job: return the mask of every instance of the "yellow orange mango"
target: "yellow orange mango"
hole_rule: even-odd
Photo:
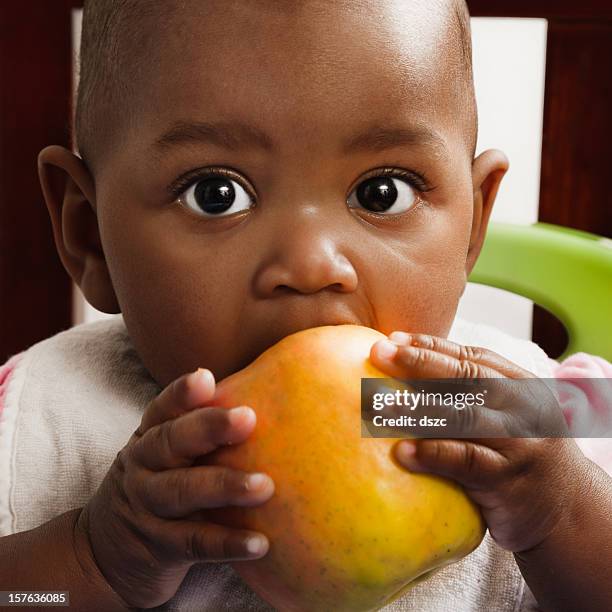
[[[484,534],[484,524],[477,508],[456,483],[433,475],[412,473],[399,465],[391,452],[397,440],[361,437],[361,378],[388,377],[369,362],[370,347],[384,335],[372,329],[353,325],[334,325],[303,330],[282,339],[245,368],[218,383],[214,404],[228,408],[244,404],[254,408],[258,421],[251,436],[241,444],[219,448],[206,462],[270,474],[275,483],[275,493],[268,501],[257,507],[234,507],[207,511],[210,519],[221,524],[261,531],[267,535],[271,546],[265,558],[232,563],[234,568],[254,591],[278,610],[308,612],[377,610],[393,600],[431,572],[464,557],[478,546]]]

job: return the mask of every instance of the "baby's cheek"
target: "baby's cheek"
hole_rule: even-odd
[[[450,328],[455,316],[459,300],[465,287],[465,274],[463,270],[449,265],[441,271],[438,266],[424,267],[405,266],[393,271],[384,272],[373,291],[374,295],[372,302],[376,311],[376,318],[381,332],[386,333],[397,330],[404,331],[415,331],[444,337]]]

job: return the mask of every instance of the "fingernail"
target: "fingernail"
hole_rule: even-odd
[[[253,473],[248,476],[246,481],[247,489],[250,490],[258,490],[263,489],[268,480],[267,475],[262,473]]]
[[[212,376],[212,372],[210,370],[202,368],[197,368],[197,370],[192,373],[192,378],[193,382],[198,383],[203,382],[207,380]]]
[[[247,420],[251,420],[254,416],[254,412],[251,407],[243,406],[239,406],[241,407],[236,407],[229,410],[229,419],[232,424],[236,424],[242,421]]]
[[[378,342],[377,348],[377,353],[380,358],[384,360],[392,360],[398,352],[398,346],[390,341],[386,339]]]
[[[395,343],[403,345],[408,343],[411,337],[409,333],[399,331],[395,331],[388,335],[389,340]]]
[[[246,548],[247,552],[254,555],[258,555],[264,552],[267,545],[266,541],[263,537],[259,536],[250,536],[246,541]]]
[[[397,458],[400,462],[408,467],[418,467],[418,462],[416,458],[416,444],[413,442],[404,440],[398,443],[396,449],[396,454]]]

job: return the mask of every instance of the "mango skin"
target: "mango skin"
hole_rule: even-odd
[[[480,512],[457,484],[437,476],[411,473],[398,465],[391,452],[398,440],[361,438],[360,378],[388,377],[369,362],[370,347],[384,335],[372,329],[351,324],[309,328],[286,337],[259,356],[252,364],[218,383],[214,404],[228,408],[244,404],[253,407],[258,417],[254,431],[243,444],[222,447],[207,457],[206,463],[269,473],[276,485],[274,496],[259,507],[206,510],[205,517],[216,523],[260,531],[268,536],[271,546],[266,556],[257,560],[235,562],[231,565],[257,594],[278,610],[308,612],[377,610],[402,595],[427,574],[464,557],[479,545],[486,531]]]

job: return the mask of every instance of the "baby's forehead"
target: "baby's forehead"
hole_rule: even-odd
[[[420,98],[436,114],[459,115],[452,108],[460,97],[468,100],[471,83],[471,60],[469,52],[469,32],[463,3],[456,0],[389,0],[382,2],[371,0],[343,0],[332,3],[314,0],[280,2],[235,0],[171,1],[162,3],[129,3],[134,14],[115,30],[125,46],[121,61],[115,63],[116,83],[124,83],[122,101],[134,104],[131,115],[148,108],[153,99],[157,110],[178,110],[177,98],[192,98],[194,109],[202,106],[196,98],[220,92],[237,108],[241,104],[251,111],[268,108],[271,97],[279,99],[288,107],[300,105],[312,121],[330,118],[330,109],[339,102],[342,92],[333,90],[334,86],[343,87],[344,83],[339,77],[358,79],[367,71],[378,70],[379,78],[368,83],[368,91],[355,92],[355,96],[368,97],[375,106],[387,98],[404,96],[415,109],[424,105],[413,105],[412,100]],[[130,37],[129,24],[137,28],[137,35]],[[261,99],[254,92],[260,84]],[[462,95],[467,85],[468,96]]]
[[[155,44],[163,45],[166,41],[180,39],[183,46],[198,44],[198,37],[180,35],[182,31],[200,30],[211,46],[226,38],[238,22],[248,23],[259,29],[259,44],[252,50],[255,54],[268,43],[274,43],[285,31],[285,37],[293,39],[296,46],[319,46],[334,36],[342,24],[355,24],[365,41],[375,41],[372,51],[385,45],[396,55],[402,53],[423,60],[427,58],[437,62],[450,57],[452,62],[464,60],[470,52],[469,14],[464,0],[333,0],[288,0],[282,3],[275,0],[208,0],[204,3],[197,0],[170,0],[163,3],[155,3],[156,8],[148,11],[150,19],[137,21],[136,28],[150,28],[148,37]],[[280,63],[287,59],[282,56],[270,58]],[[135,13],[140,0],[133,4]]]

